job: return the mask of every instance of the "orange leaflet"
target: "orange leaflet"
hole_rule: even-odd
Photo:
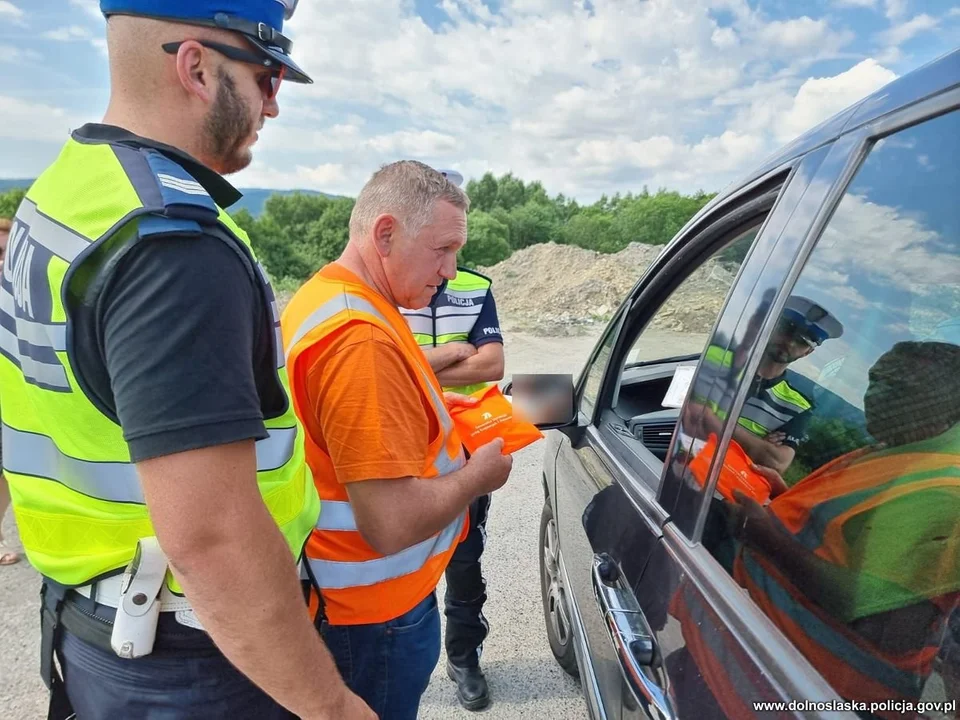
[[[740,445],[731,439],[724,459],[717,485],[717,489],[728,502],[735,502],[734,490],[738,490],[763,505],[769,500],[771,488],[767,480],[751,469],[752,463]],[[702,487],[706,481],[710,466],[717,447],[717,435],[711,432],[707,443],[690,462],[689,467],[692,473]]]
[[[503,454],[511,454],[545,437],[535,425],[515,417],[511,403],[503,396],[498,386],[493,385],[472,394],[479,402],[476,406],[451,408],[450,412],[461,440],[468,452],[473,453],[480,447],[498,437],[504,440]]]

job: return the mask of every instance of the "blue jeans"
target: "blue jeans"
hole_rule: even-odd
[[[149,656],[134,660],[124,660],[112,653],[87,643],[64,631],[60,648],[66,690],[78,720],[114,720],[118,718],[141,718],[149,720],[194,720],[223,719],[289,720],[296,717],[272,700],[235,668],[219,653],[194,657],[179,657],[168,654]]]
[[[365,701],[381,720],[416,720],[421,697],[429,683],[430,677],[439,659],[441,638],[439,614],[435,592],[431,594],[411,611],[395,619],[380,624],[328,626],[325,635],[326,642],[348,687]]]

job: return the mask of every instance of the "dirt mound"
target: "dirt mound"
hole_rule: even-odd
[[[480,270],[494,281],[494,291],[502,324],[509,329],[522,330],[545,336],[578,334],[599,323],[606,322],[663,247],[634,243],[615,254],[603,254],[572,246],[546,243],[519,250],[499,265]],[[661,310],[653,322],[655,327],[683,332],[708,332],[718,313],[734,276],[715,262],[710,262],[688,279]]]

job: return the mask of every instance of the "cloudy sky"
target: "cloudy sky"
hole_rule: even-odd
[[[254,165],[232,179],[244,187],[307,188],[354,195],[377,165],[401,158],[415,158],[477,177],[487,170],[541,180],[551,194],[562,192],[590,202],[601,194],[664,186],[685,191],[719,189],[801,132],[887,82],[960,45],[960,11],[951,0],[305,0],[286,30],[294,40],[294,56],[316,81],[312,86],[285,84],[280,93],[281,114],[261,135]],[[109,96],[103,22],[96,0],[0,0],[0,177],[32,177],[52,160],[70,128],[101,117]]]

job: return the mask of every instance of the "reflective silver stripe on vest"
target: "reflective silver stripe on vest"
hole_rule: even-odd
[[[313,559],[309,559],[310,566],[317,583],[322,590],[332,590],[373,585],[414,573],[421,569],[427,561],[448,551],[458,540],[463,528],[466,513],[461,513],[454,521],[438,534],[406,549],[385,557],[361,562],[343,562]]]
[[[54,353],[53,348],[33,345],[29,343],[21,341],[11,332],[6,327],[0,326],[0,351],[18,367],[27,381],[39,387],[53,390],[66,391],[71,390],[65,369]]]
[[[777,412],[768,404],[756,398],[751,398],[744,406],[740,417],[754,422],[770,430],[780,427],[793,419],[794,415]]]
[[[49,436],[16,430],[4,424],[2,429],[4,469],[12,473],[49,479],[87,496],[107,501],[142,504],[144,500],[136,468],[132,463],[84,461],[64,454]],[[293,455],[297,430],[287,428],[269,431],[269,437],[256,443],[258,473],[283,467]]]
[[[274,337],[275,357],[277,370],[285,366],[285,354],[283,351],[283,341],[280,320],[281,315],[274,291],[269,277],[264,267],[256,260],[255,265],[260,276],[263,285],[267,292],[271,314],[271,321],[273,325],[275,338]]]
[[[432,339],[434,326],[432,317],[425,317],[418,315],[407,315],[405,318],[413,334],[429,335]]]
[[[317,530],[342,531],[358,531],[350,503],[345,501],[329,501],[325,500],[321,502],[321,512],[316,525]]]
[[[447,316],[479,316],[483,308],[483,305],[475,305],[468,307],[448,306],[437,308],[435,312],[438,319]]]
[[[16,213],[16,221],[28,226],[29,235],[51,252],[70,263],[89,246],[90,241],[84,237],[40,213],[35,203],[25,198]]]
[[[4,424],[2,430],[4,471],[54,480],[77,492],[87,496],[107,501],[142,504],[144,500],[135,467],[129,463],[117,462],[90,462],[71,457],[61,452],[52,439],[44,435],[19,431]]]
[[[9,316],[16,324],[16,338],[36,346],[49,346],[54,352],[66,352],[66,323],[42,323],[16,317],[14,297],[9,293],[3,291],[0,295],[0,313]]]
[[[381,320],[394,336],[398,343],[402,344],[393,326],[374,305],[364,298],[344,293],[337,296],[322,305],[305,319],[295,333],[287,346],[287,354],[304,337],[316,327],[332,318],[337,314],[349,310],[368,314]],[[461,447],[455,457],[449,454],[446,441],[453,429],[453,422],[442,399],[437,393],[424,368],[417,365],[429,392],[431,401],[440,420],[444,442],[439,454],[433,465],[438,475],[445,475],[462,468],[466,463]]]
[[[446,295],[467,299],[477,299],[485,297],[489,292],[489,288],[473,290],[453,290],[448,287],[445,291]]]
[[[472,315],[466,316],[458,315],[460,316],[437,317],[436,322],[436,336],[459,334],[469,335],[476,322],[478,315]]]

